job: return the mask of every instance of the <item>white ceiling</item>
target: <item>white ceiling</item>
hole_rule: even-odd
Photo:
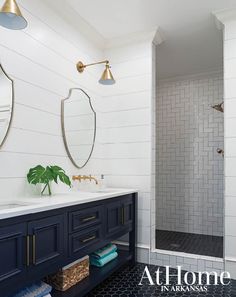
[[[222,67],[222,32],[218,31],[216,28],[212,12],[218,10],[230,8],[236,8],[236,0],[62,0],[66,7],[70,7],[75,11],[106,40],[115,38],[134,33],[147,31],[159,27],[161,28],[165,36],[166,41],[158,48],[158,69],[159,74],[162,78],[193,73],[201,72]]]

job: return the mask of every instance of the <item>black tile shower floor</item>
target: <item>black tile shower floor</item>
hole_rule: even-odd
[[[203,255],[208,256],[218,257],[223,258],[223,237],[217,236],[213,236],[198,234],[187,233],[161,230],[156,230],[156,248],[166,250],[183,252],[187,253]]]
[[[216,285],[211,284],[207,286],[207,292],[197,292],[191,291],[181,292],[171,291],[167,292],[163,292],[161,286],[153,285],[155,286],[150,286],[147,280],[143,281],[143,285],[141,286],[138,285],[140,281],[142,275],[146,264],[142,264],[138,263],[133,268],[126,267],[114,274],[104,282],[87,295],[87,297],[152,297],[183,297],[187,296],[196,297],[236,297],[236,281],[232,280],[230,282],[228,285],[224,286],[220,284]],[[148,265],[149,270],[152,277],[155,282],[155,273],[158,267],[153,265]],[[166,280],[162,274],[159,281],[163,282]],[[170,277],[170,284],[174,286],[174,279]],[[176,274],[176,270],[171,268],[170,273],[172,274]]]

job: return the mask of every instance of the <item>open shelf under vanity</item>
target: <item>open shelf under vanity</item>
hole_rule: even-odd
[[[90,266],[90,275],[76,285],[64,292],[62,292],[54,290],[51,295],[53,296],[51,297],[78,297],[83,296],[88,293],[94,288],[123,266],[128,263],[132,259],[132,255],[128,251],[119,249],[118,252],[118,257],[103,267],[99,268],[98,267]]]

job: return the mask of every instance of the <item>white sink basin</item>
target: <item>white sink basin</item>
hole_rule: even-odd
[[[99,193],[97,194],[102,193],[100,194],[104,193],[102,194],[109,193],[114,193],[118,191],[117,189],[107,188],[102,189],[98,189],[94,188],[95,189],[81,189],[83,190],[79,189],[78,192],[79,194],[84,193],[92,193],[90,194]]]
[[[95,193],[113,193],[117,191],[113,189],[102,189],[93,191],[91,192]]]

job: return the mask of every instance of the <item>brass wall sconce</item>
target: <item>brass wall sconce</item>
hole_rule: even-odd
[[[0,25],[6,28],[13,30],[21,30],[27,27],[27,22],[25,18],[23,16],[15,0],[6,0],[4,4],[0,10]]]
[[[86,66],[83,62],[79,61],[76,66],[79,73],[83,73],[83,72],[85,69],[87,67],[99,64],[105,64],[105,69],[99,81],[100,84],[106,85],[110,85],[115,84],[115,80],[111,72],[109,62],[108,60],[104,60],[106,61],[95,62],[97,63],[86,64]]]

